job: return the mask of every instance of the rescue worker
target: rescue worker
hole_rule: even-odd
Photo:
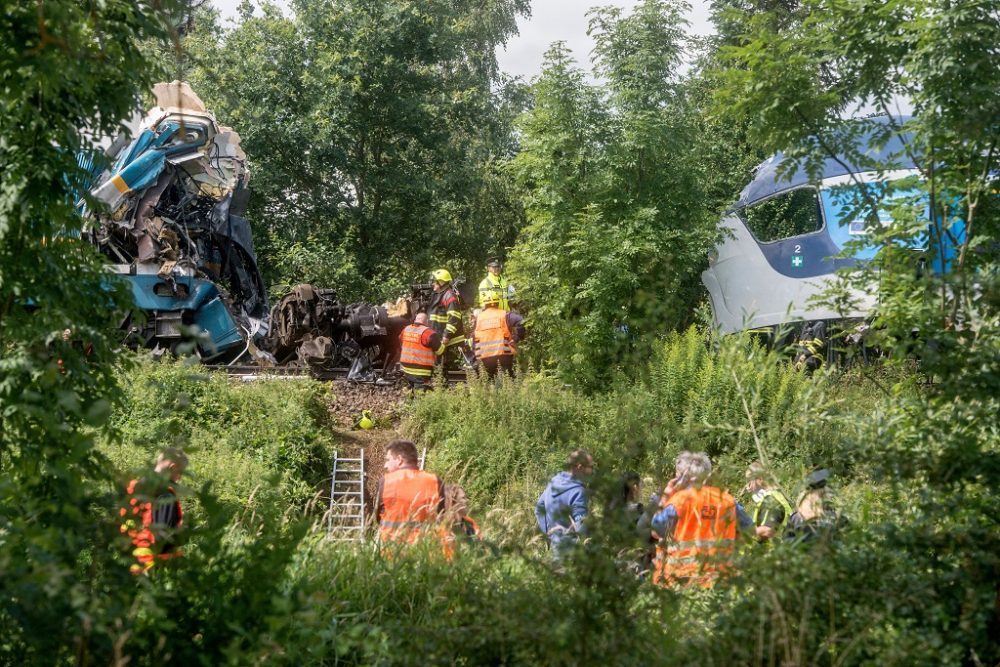
[[[442,546],[446,559],[450,560],[454,557],[455,545],[460,542],[467,542],[472,543],[481,541],[479,525],[468,514],[468,498],[463,488],[458,485],[450,484],[445,486],[445,513],[441,528]]]
[[[808,322],[803,328],[799,336],[795,356],[795,369],[804,370],[807,374],[811,374],[823,364],[826,352],[826,325],[823,320]]]
[[[482,310],[476,318],[473,340],[473,348],[476,359],[480,362],[490,378],[494,378],[501,369],[509,375],[513,372],[514,361],[517,351],[517,345],[523,338],[525,334],[522,317],[518,314],[500,309],[498,300],[493,296],[489,296]]]
[[[604,517],[610,520],[610,526],[613,536],[618,535],[623,546],[616,561],[627,571],[641,578],[650,570],[653,561],[655,542],[651,538],[646,508],[642,501],[641,478],[636,472],[625,472],[621,479],[617,494],[613,494],[605,508]]]
[[[135,575],[147,573],[158,563],[182,555],[175,543],[175,533],[183,524],[183,513],[174,485],[178,483],[188,464],[187,456],[181,449],[168,447],[159,455],[154,468],[154,476],[130,481],[127,488],[127,503],[119,510],[123,521],[119,532],[128,535],[132,542],[132,555],[136,561],[129,569]]]
[[[585,484],[593,472],[593,459],[584,449],[575,449],[567,458],[564,471],[557,473],[551,480],[536,502],[535,517],[539,528],[549,541],[554,561],[560,561],[577,542],[580,536],[585,534],[585,521],[588,510],[588,497]]]
[[[419,312],[415,317],[413,323],[404,328],[399,337],[401,342],[400,357],[400,366],[404,377],[412,390],[428,388],[433,371],[438,349],[441,345],[441,336],[428,326],[428,314]]]
[[[490,257],[487,261],[487,276],[479,283],[479,308],[484,308],[489,301],[496,300],[499,308],[505,311],[509,311],[514,297],[514,288],[502,275],[502,262],[499,257]]]
[[[751,494],[755,506],[752,518],[755,526],[755,534],[758,539],[765,542],[784,535],[787,524],[792,512],[791,503],[787,498],[774,484],[772,475],[760,461],[751,464],[746,471],[747,484],[745,490]]]
[[[434,474],[419,470],[418,454],[414,443],[404,440],[395,440],[387,446],[385,452],[384,475],[378,486],[376,496],[376,515],[380,528],[380,539],[382,543],[412,544],[427,533],[433,535],[439,519],[444,511],[445,497],[443,481]]]
[[[820,469],[810,474],[806,480],[806,489],[798,496],[795,512],[790,515],[785,536],[786,540],[802,543],[807,543],[823,539],[828,539],[847,523],[847,519],[837,512],[830,497],[828,482],[832,472],[828,469]]]
[[[449,358],[453,357],[454,351],[461,351],[464,357],[466,340],[463,317],[465,308],[460,295],[456,288],[452,285],[452,277],[449,271],[445,269],[440,269],[432,272],[432,287],[433,293],[429,307],[430,327],[442,337],[437,351],[447,364]]]
[[[706,484],[713,468],[707,454],[684,451],[676,458],[675,476],[667,485],[661,497],[661,510],[653,516],[652,529],[663,538],[657,548],[653,577],[653,583],[667,586],[677,583],[695,583],[707,588],[713,586],[719,573],[730,566],[736,542],[738,528],[753,524],[728,492]]]

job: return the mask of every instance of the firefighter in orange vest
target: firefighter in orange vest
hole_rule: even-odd
[[[170,447],[163,450],[156,462],[153,477],[131,480],[127,488],[127,502],[120,510],[120,516],[124,519],[119,532],[128,535],[132,543],[132,555],[136,561],[129,569],[134,574],[148,573],[157,563],[182,555],[174,542],[175,533],[183,524],[183,512],[174,487],[184,473],[188,463],[187,457],[182,450]]]
[[[441,343],[441,335],[428,326],[428,314],[419,312],[414,319],[413,323],[405,328],[400,334],[401,349],[400,354],[400,366],[404,377],[412,389],[427,389],[433,372],[436,356],[436,351],[440,349]]]
[[[684,451],[676,459],[676,476],[668,484],[660,500],[661,510],[652,518],[652,529],[663,538],[658,545],[654,564],[653,583],[667,586],[678,583],[692,583],[712,587],[718,574],[731,566],[738,531],[753,527],[753,521],[727,491],[705,484],[713,468],[707,454]]]
[[[418,455],[415,445],[411,441],[397,440],[390,443],[385,450],[385,474],[379,483],[376,496],[376,515],[380,528],[380,541],[384,544],[392,542],[400,544],[412,544],[425,535],[436,535],[437,522],[445,510],[445,496],[443,482],[436,475],[419,470]]]
[[[476,318],[473,340],[473,344],[475,356],[491,379],[501,370],[508,374],[512,374],[518,344],[523,338],[525,333],[522,317],[515,313],[504,310],[499,307],[499,299],[494,295],[488,295],[485,300],[483,309]]]

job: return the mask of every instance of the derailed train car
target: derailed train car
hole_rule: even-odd
[[[761,164],[735,204],[724,215],[719,225],[724,237],[709,258],[709,268],[702,273],[702,281],[708,291],[716,325],[723,334],[749,330],[769,330],[788,324],[808,332],[803,338],[812,338],[814,332],[824,332],[828,324],[862,322],[869,314],[878,297],[876,285],[867,289],[853,288],[846,306],[824,305],[820,298],[832,285],[837,271],[873,259],[878,248],[864,242],[868,232],[864,219],[855,216],[853,208],[844,204],[858,195],[858,190],[873,182],[896,181],[919,174],[905,144],[908,136],[884,132],[887,119],[870,120],[871,131],[856,133],[857,150],[848,155],[829,156],[820,166],[819,173],[810,175],[801,167],[796,168],[780,153]],[[915,191],[900,191],[882,201],[877,214],[884,224],[891,220],[889,209],[895,198],[915,195]],[[944,271],[956,248],[950,247],[927,263],[934,271]],[[872,165],[893,165],[893,171],[877,171]],[[925,251],[919,242],[911,247],[916,253]],[[879,142],[870,141],[876,133],[880,138]]]
[[[113,167],[95,176],[89,193],[107,206],[101,211],[91,211],[81,202],[79,210],[88,222],[83,233],[111,262],[113,271],[129,282],[136,306],[147,314],[145,322],[123,322],[135,344],[170,350],[198,330],[198,352],[203,359],[221,361],[235,359],[266,335],[268,311],[265,288],[258,267],[249,225],[244,215],[249,195],[246,161],[237,132],[219,124],[186,83],[175,81],[154,86],[156,105],[147,113],[130,143],[114,143],[108,152]]]

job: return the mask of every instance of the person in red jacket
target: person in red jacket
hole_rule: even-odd
[[[181,449],[168,447],[159,455],[154,468],[154,475],[144,478],[131,480],[128,485],[126,502],[119,512],[123,520],[120,532],[128,535],[132,543],[132,555],[136,561],[129,569],[134,574],[148,573],[157,563],[182,555],[175,543],[176,533],[183,523],[183,513],[175,488],[189,463],[187,457]]]
[[[400,334],[400,365],[404,378],[409,384],[411,389],[427,389],[432,375],[438,350],[441,344],[441,336],[428,325],[429,318],[426,313],[418,313],[414,319],[413,323],[405,328]]]

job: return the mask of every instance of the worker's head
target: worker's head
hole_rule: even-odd
[[[621,495],[623,501],[628,502],[635,502],[639,500],[641,493],[641,480],[639,475],[635,472],[629,471],[624,474],[622,478]]]
[[[179,480],[185,471],[188,464],[188,458],[181,448],[167,447],[159,454],[154,468],[156,472],[160,474],[169,475],[170,479],[175,482]]]
[[[465,491],[461,486],[454,484],[445,485],[446,512],[452,515],[456,519],[464,518],[468,513],[468,499]]]
[[[774,483],[773,475],[769,469],[760,461],[755,461],[749,465],[746,471],[746,478],[747,482],[745,490],[750,493],[755,493],[763,489],[768,489],[772,487]]]
[[[434,271],[431,275],[432,289],[436,292],[441,291],[451,284],[452,278],[450,272],[446,269],[439,269]]]
[[[414,318],[413,323],[417,325],[428,325],[429,319],[427,313],[422,312],[417,314]]]
[[[566,460],[565,468],[574,478],[582,478],[589,477],[593,472],[594,464],[591,455],[583,449],[575,449],[569,455]]]
[[[677,458],[675,464],[675,478],[680,481],[678,489],[688,486],[703,486],[712,472],[712,465],[710,459],[705,453],[699,452],[682,451]]]
[[[502,262],[499,257],[490,257],[487,261],[487,268],[489,273],[493,275],[500,275],[502,271],[503,266]]]
[[[385,452],[385,459],[384,468],[386,472],[392,472],[399,469],[406,468],[416,468],[419,464],[417,449],[413,442],[405,440],[396,440],[387,445]]]
[[[490,292],[488,296],[484,298],[482,304],[484,308],[494,308],[499,307],[500,300],[498,294],[495,292]]]

